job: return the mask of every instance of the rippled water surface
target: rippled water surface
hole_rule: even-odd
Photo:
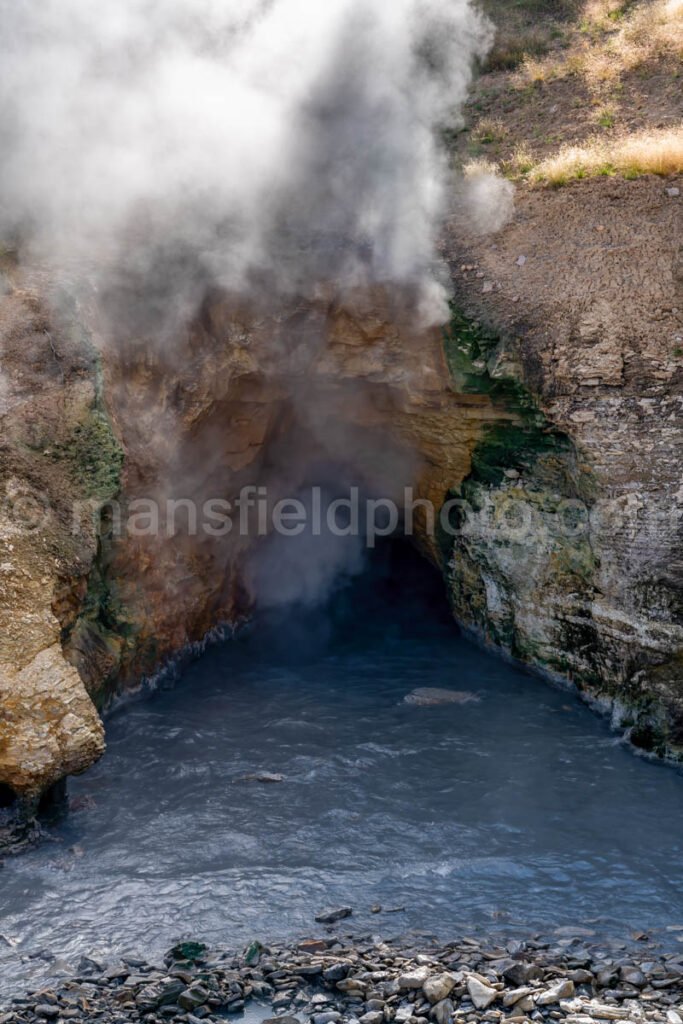
[[[55,832],[57,841],[8,862],[0,874],[0,972],[15,985],[45,970],[51,955],[74,964],[81,952],[157,952],[185,933],[234,945],[249,939],[316,933],[315,911],[340,902],[354,907],[353,928],[393,934],[415,927],[445,937],[471,929],[514,929],[593,923],[594,929],[662,927],[683,922],[683,777],[632,755],[577,699],[483,653],[459,636],[409,571],[397,582],[385,579],[348,589],[329,612],[260,624],[243,636],[213,649],[188,669],[176,686],[123,706],[108,721],[108,753],[97,767],[70,785],[78,809]],[[421,685],[473,691],[480,701],[427,708],[404,703],[405,696]],[[281,783],[240,782],[241,775],[266,771],[284,775]],[[403,911],[371,916],[372,903]]]

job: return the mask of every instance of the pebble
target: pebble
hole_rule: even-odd
[[[324,952],[328,947],[328,942],[324,940],[307,939],[309,940],[304,940],[298,944],[297,948],[301,951],[307,953],[313,953]]]
[[[569,977],[576,984],[590,984],[593,980],[593,976],[591,972],[584,969],[580,968],[570,972]]]
[[[354,978],[348,978],[337,982],[336,987],[338,991],[349,993],[363,993],[366,988],[366,983],[360,979]]]
[[[569,998],[573,996],[575,991],[574,983],[569,979],[561,979],[554,985],[537,996],[535,1001],[537,1006],[541,1006],[550,1005],[554,1003],[559,1003],[560,1000]]]
[[[426,965],[417,966],[415,970],[402,974],[398,978],[398,985],[401,990],[420,989],[428,979],[431,973],[430,967]]]
[[[536,965],[528,963],[524,961],[512,961],[510,964],[504,967],[502,972],[505,979],[517,987],[524,985],[531,980],[542,978],[542,972]]]
[[[341,980],[346,977],[350,969],[350,965],[345,963],[339,962],[323,970],[322,974],[325,981],[330,982],[336,982]]]
[[[534,990],[529,987],[523,987],[515,989],[506,992],[503,998],[503,1004],[505,1007],[512,1006],[532,993]]]
[[[193,1010],[207,1002],[209,995],[209,991],[200,985],[193,985],[193,986],[181,992],[177,1000],[179,1005],[184,1009],[189,1010]]]
[[[496,998],[498,994],[497,990],[488,986],[476,977],[470,976],[467,980],[467,990],[476,1009],[486,1009]]]
[[[644,974],[639,969],[632,967],[620,967],[620,977],[622,981],[639,988],[643,987],[645,985],[646,981]]]
[[[454,1010],[454,1005],[451,999],[446,998],[435,1005],[432,1010],[432,1015],[437,1024],[448,1024],[451,1020]]]
[[[450,974],[445,973],[428,977],[423,984],[423,991],[430,1003],[435,1004],[440,1002],[448,997],[455,985],[455,978]]]
[[[666,187],[666,193],[669,197],[674,198],[680,196],[680,189],[676,187]]]

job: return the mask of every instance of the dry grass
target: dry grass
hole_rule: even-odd
[[[585,0],[479,0],[482,8],[492,19],[497,28],[494,44],[484,64],[484,72],[513,70],[518,68],[527,57],[540,57],[563,43],[567,29]]]
[[[528,154],[517,154],[506,170],[518,175],[525,175],[530,182],[558,186],[579,178],[615,175],[633,178],[646,174],[667,175],[683,173],[683,126],[677,128],[639,132],[619,138],[607,140],[597,138],[582,146],[565,146],[558,153],[539,162],[530,164]]]
[[[508,133],[504,123],[499,119],[484,117],[479,120],[472,133],[472,137],[474,141],[482,145],[489,145],[504,141]]]
[[[637,68],[650,61],[670,57],[683,59],[683,0],[657,0],[634,7],[619,0],[587,0],[580,25],[580,41],[565,53],[554,53],[545,57],[529,55],[523,60],[520,74],[521,84],[545,82],[573,75],[582,75],[592,86],[614,83],[623,74]]]
[[[484,71],[503,71],[516,69],[532,56],[538,57],[547,53],[551,46],[551,34],[540,29],[521,31],[508,30],[504,31],[498,31],[495,42],[485,61]]]
[[[549,7],[550,0],[480,0],[496,7],[504,31],[530,29],[546,33],[551,47],[545,55],[535,55],[528,48],[522,66],[506,75],[482,76],[481,85],[470,106],[471,123],[458,141],[458,163],[466,163],[468,157],[489,155],[507,177],[524,180],[532,185],[559,185],[572,180],[616,175],[630,179],[647,174],[667,175],[683,173],[683,123],[681,119],[683,68],[683,0],[558,0],[558,4],[568,4],[562,17]],[[530,5],[544,3],[536,18]],[[563,35],[552,40],[552,34],[560,31]]]
[[[471,180],[486,175],[498,176],[499,170],[495,163],[484,158],[473,158],[468,160],[463,164],[461,169],[465,179]]]

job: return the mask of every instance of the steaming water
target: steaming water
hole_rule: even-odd
[[[394,935],[414,927],[446,938],[472,929],[514,931],[591,923],[598,934],[683,923],[683,777],[634,756],[576,699],[487,655],[465,641],[429,602],[423,586],[403,567],[400,586],[385,578],[349,589],[328,613],[262,624],[249,635],[213,649],[188,669],[178,686],[122,707],[108,722],[108,753],[96,768],[71,784],[71,795],[85,805],[56,830],[56,842],[7,863],[0,874],[0,930],[17,945],[11,949],[0,939],[2,993],[45,975],[50,953],[75,965],[82,952],[159,952],[183,934],[236,945],[250,939],[320,933],[313,913],[338,903],[354,906],[354,917],[342,926]],[[428,708],[405,704],[403,698],[417,686],[451,687],[478,693],[480,702]],[[245,774],[267,771],[286,777],[279,785],[237,781]],[[374,902],[404,912],[370,915]]]

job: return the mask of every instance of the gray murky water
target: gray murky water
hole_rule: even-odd
[[[321,908],[343,903],[354,907],[353,928],[393,935],[415,927],[446,937],[477,929],[514,931],[591,923],[597,933],[683,924],[683,776],[634,756],[576,698],[491,657],[464,640],[430,602],[429,588],[404,571],[402,587],[386,579],[349,589],[330,612],[268,623],[211,651],[187,670],[178,685],[120,708],[108,722],[108,752],[100,764],[70,786],[80,808],[55,830],[55,841],[7,863],[0,873],[0,933],[0,973],[4,990],[37,980],[55,968],[51,955],[75,965],[81,953],[158,952],[186,934],[233,945],[250,940],[319,933],[312,917]],[[480,702],[427,708],[406,704],[403,698],[417,686],[449,687],[476,692]],[[282,783],[239,782],[245,773],[282,773]],[[406,908],[395,914],[370,915],[371,904]]]

